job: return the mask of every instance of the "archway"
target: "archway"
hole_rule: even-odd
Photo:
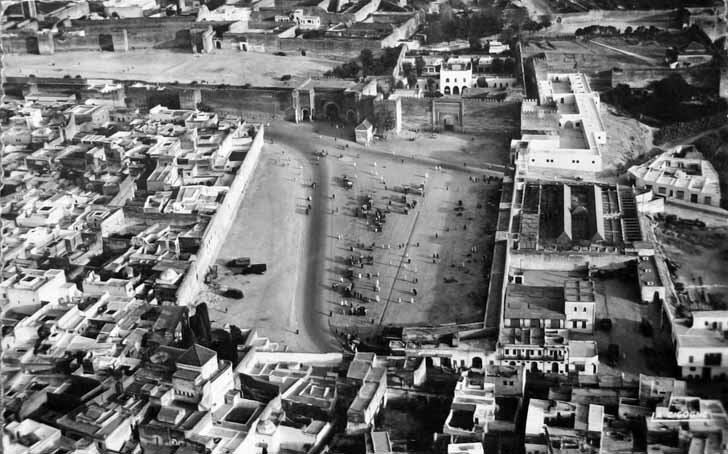
[[[539,371],[538,368],[538,364],[536,362],[532,362],[530,368],[532,373],[537,373]]]
[[[597,364],[592,364],[592,373],[596,375],[597,373],[597,366],[598,368]]]
[[[444,93],[445,95],[449,95],[451,94],[450,87],[446,86],[444,88]]]
[[[459,95],[460,93],[460,88],[458,86],[454,86],[452,89],[452,94],[455,95]]]
[[[455,123],[456,120],[453,115],[445,115],[442,120],[444,130],[449,131],[454,131]]]
[[[101,51],[105,51],[114,52],[114,47],[113,38],[111,34],[100,34],[98,38],[99,44]]]
[[[220,40],[216,40],[215,43],[216,50],[217,49],[222,49],[222,42]]]
[[[483,367],[483,363],[482,358],[478,357],[474,357],[472,358],[471,367],[473,369],[482,369]]]
[[[463,86],[461,90],[461,95],[466,95],[466,92],[468,88],[469,87]]]
[[[346,113],[346,119],[348,123],[352,124],[356,124],[357,122],[357,116],[356,112],[350,109]]]
[[[302,109],[302,117],[303,121],[310,121],[311,119],[310,113],[309,109]]]
[[[558,373],[559,371],[559,365],[557,362],[553,362],[551,366],[551,372],[554,373]]]
[[[326,118],[332,121],[340,119],[339,118],[339,109],[337,105],[332,102],[325,105],[325,114]]]

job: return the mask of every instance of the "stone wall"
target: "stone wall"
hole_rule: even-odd
[[[160,48],[174,48],[191,50],[191,35],[207,28],[207,24],[196,23],[193,15],[161,18],[132,18],[103,21],[73,20],[70,27],[66,28],[63,33],[53,33],[52,37],[45,33],[21,33],[3,38],[4,50],[9,53],[39,53],[106,50],[111,51],[123,51],[133,49]]]
[[[242,112],[244,116],[248,113],[260,113],[270,117],[292,120],[294,116],[292,97],[292,89],[286,88],[232,88],[218,89],[213,88],[201,89],[202,103],[212,107],[217,111],[240,113]]]
[[[324,55],[333,54],[344,57],[354,57],[359,55],[360,51],[365,48],[373,50],[382,48],[382,41],[375,39],[354,39],[332,38],[305,39],[291,38],[289,39],[280,39],[278,48],[282,51],[296,51],[305,50],[305,51]]]
[[[463,108],[462,131],[468,133],[491,133],[495,132],[504,133],[510,131],[517,132],[520,125],[520,103],[516,102],[486,101],[464,98],[451,98],[463,102]],[[450,99],[449,98],[402,98],[402,113],[403,129],[411,129],[428,130],[432,128],[432,109],[433,99],[440,100]]]
[[[189,269],[177,291],[177,304],[187,306],[195,305],[197,295],[201,289],[207,271],[216,258],[226,238],[230,228],[235,219],[241,202],[258,163],[262,151],[264,140],[264,128],[262,123],[223,201],[219,206],[211,221],[206,228],[201,246],[196,255],[196,259],[192,261]]]
[[[126,100],[128,106],[143,109],[148,109],[158,104],[171,108],[191,108],[189,103],[191,99],[198,99],[195,92],[199,92],[199,99],[201,103],[211,107],[216,111],[232,113],[249,117],[253,114],[258,115],[262,118],[274,117],[279,119],[294,120],[294,111],[292,99],[292,88],[278,88],[274,87],[262,88],[250,88],[223,86],[176,84],[160,84],[165,90],[159,90],[155,87],[126,87]],[[182,100],[189,101],[183,104]]]

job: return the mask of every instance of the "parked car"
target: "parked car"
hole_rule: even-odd
[[[264,274],[267,269],[267,265],[265,264],[252,264],[247,267],[244,268],[239,272],[235,274],[241,274],[245,275],[250,274]]]
[[[230,267],[240,267],[242,268],[250,266],[251,262],[251,261],[250,257],[240,257],[231,260],[227,262],[227,266]]]

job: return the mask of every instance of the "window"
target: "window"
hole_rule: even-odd
[[[658,193],[661,194],[665,194],[666,192],[666,188],[664,187],[658,187]]]
[[[574,307],[574,310],[575,312],[579,310],[578,309],[577,307]]]
[[[708,353],[710,354],[705,354],[704,359],[704,364],[707,366],[720,366],[721,364],[722,355],[719,353]]]
[[[445,82],[448,83],[450,82],[450,79],[448,78],[446,78]]]
[[[586,312],[587,311],[587,307],[585,307],[587,306],[583,307],[583,312]]]
[[[711,197],[709,196],[705,196],[704,199],[704,203],[709,205],[710,203],[711,205]]]
[[[676,197],[681,200],[684,199],[685,194],[684,191],[677,191]]]
[[[689,363],[693,363],[694,359],[694,357],[693,356],[689,356],[688,361]],[[707,325],[707,322],[706,323]]]

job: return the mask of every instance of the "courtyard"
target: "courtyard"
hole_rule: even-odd
[[[274,341],[296,346],[305,351],[316,351],[337,341],[328,332],[359,334],[391,325],[467,323],[483,321],[500,186],[499,172],[489,167],[500,168],[507,158],[507,147],[484,147],[482,139],[459,135],[420,136],[414,140],[399,138],[365,147],[346,139],[352,131],[322,123],[298,125],[276,121],[267,129],[265,149],[217,262],[220,284],[241,289],[246,296],[239,301],[206,292],[200,297],[211,301],[211,316],[217,323],[256,327]],[[267,263],[266,275],[234,275],[224,264],[235,257],[250,257],[253,263]],[[381,214],[381,231],[375,231],[377,209]],[[348,188],[343,177],[352,182]]]

